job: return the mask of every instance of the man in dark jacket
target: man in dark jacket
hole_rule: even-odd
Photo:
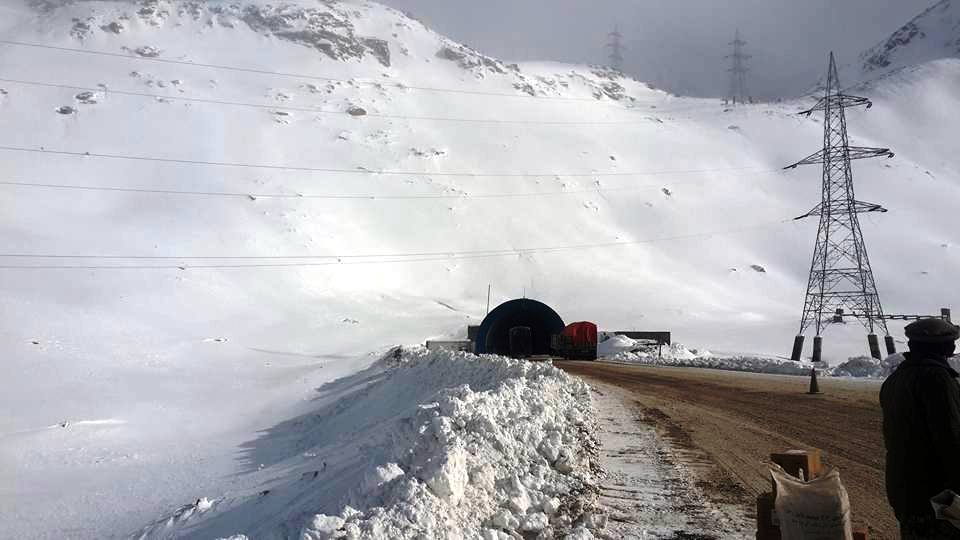
[[[888,499],[901,526],[903,539],[960,539],[960,531],[946,521],[936,519],[929,499],[948,489],[960,493],[960,385],[957,381],[958,373],[951,368],[947,359],[955,352],[955,342],[960,336],[960,328],[942,319],[924,319],[906,326],[909,351],[904,354],[905,359],[881,386],[880,398],[883,414],[883,432],[886,449],[886,486]]]

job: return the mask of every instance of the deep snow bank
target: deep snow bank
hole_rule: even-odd
[[[719,355],[703,349],[689,349],[678,342],[660,349],[656,344],[643,340],[633,340],[624,336],[614,336],[598,345],[601,356],[610,361],[647,365],[700,368],[747,372],[792,375],[808,375],[813,364],[806,362],[798,363],[779,358],[747,355]]]
[[[242,498],[201,500],[144,529],[144,538],[188,535],[208,538],[240,533],[254,538],[299,536],[311,540],[334,538],[507,538],[550,530],[558,538],[570,533],[589,538],[589,528],[602,524],[602,518],[593,514],[595,462],[599,441],[594,435],[589,386],[549,365],[447,352],[430,352],[419,348],[392,352],[361,374],[350,378],[348,384],[359,389],[295,423],[300,430],[296,456],[273,465],[279,476],[270,488]]]
[[[833,376],[842,377],[875,378],[885,378],[893,372],[904,359],[903,353],[897,353],[888,356],[881,360],[877,360],[870,357],[854,357],[830,369],[829,374]],[[947,360],[954,369],[960,370],[960,356],[955,356]]]
[[[681,354],[666,354],[661,357],[656,354],[642,351],[636,352],[622,352],[608,358],[609,361],[649,365],[681,367],[689,367],[760,373],[795,375],[802,375],[809,374],[812,364],[804,362],[799,363],[775,358],[750,356],[729,356],[697,355],[681,346],[672,348],[668,349],[671,353],[677,348],[681,349]]]
[[[689,367],[757,373],[792,375],[807,375],[814,366],[821,375],[837,377],[866,378],[883,379],[892,373],[904,358],[901,353],[890,355],[880,360],[864,356],[852,357],[834,366],[823,364],[815,365],[809,361],[797,362],[781,358],[745,355],[718,355],[705,350],[689,349],[678,342],[658,350],[657,345],[643,340],[633,340],[624,336],[614,336],[598,345],[601,358],[609,361],[658,366]],[[955,356],[949,360],[954,368],[960,370],[960,356]]]

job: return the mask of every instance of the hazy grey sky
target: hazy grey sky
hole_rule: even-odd
[[[722,96],[729,87],[725,55],[737,27],[748,44],[747,52],[753,55],[748,85],[757,97],[789,96],[810,86],[825,70],[827,52],[835,50],[841,63],[853,63],[861,51],[881,40],[929,6],[936,0],[379,0],[387,4],[409,12],[438,31],[493,56],[509,60],[552,60],[587,63],[607,63],[604,45],[614,25],[619,24],[627,47],[625,71],[656,85],[685,95]]]

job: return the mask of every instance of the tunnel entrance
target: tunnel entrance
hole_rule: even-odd
[[[515,299],[502,304],[490,312],[480,325],[476,339],[475,352],[479,354],[496,354],[509,356],[511,352],[511,343],[510,339],[511,329],[525,327],[530,328],[530,354],[535,355],[551,355],[551,336],[563,333],[565,326],[561,318],[552,308],[538,301],[529,299]]]

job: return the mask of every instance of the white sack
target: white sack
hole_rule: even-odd
[[[825,474],[806,482],[787,474],[781,467],[771,468],[771,474],[776,484],[777,494],[775,505],[783,540],[852,540],[851,512],[848,495],[840,480],[839,474],[834,468]]]

